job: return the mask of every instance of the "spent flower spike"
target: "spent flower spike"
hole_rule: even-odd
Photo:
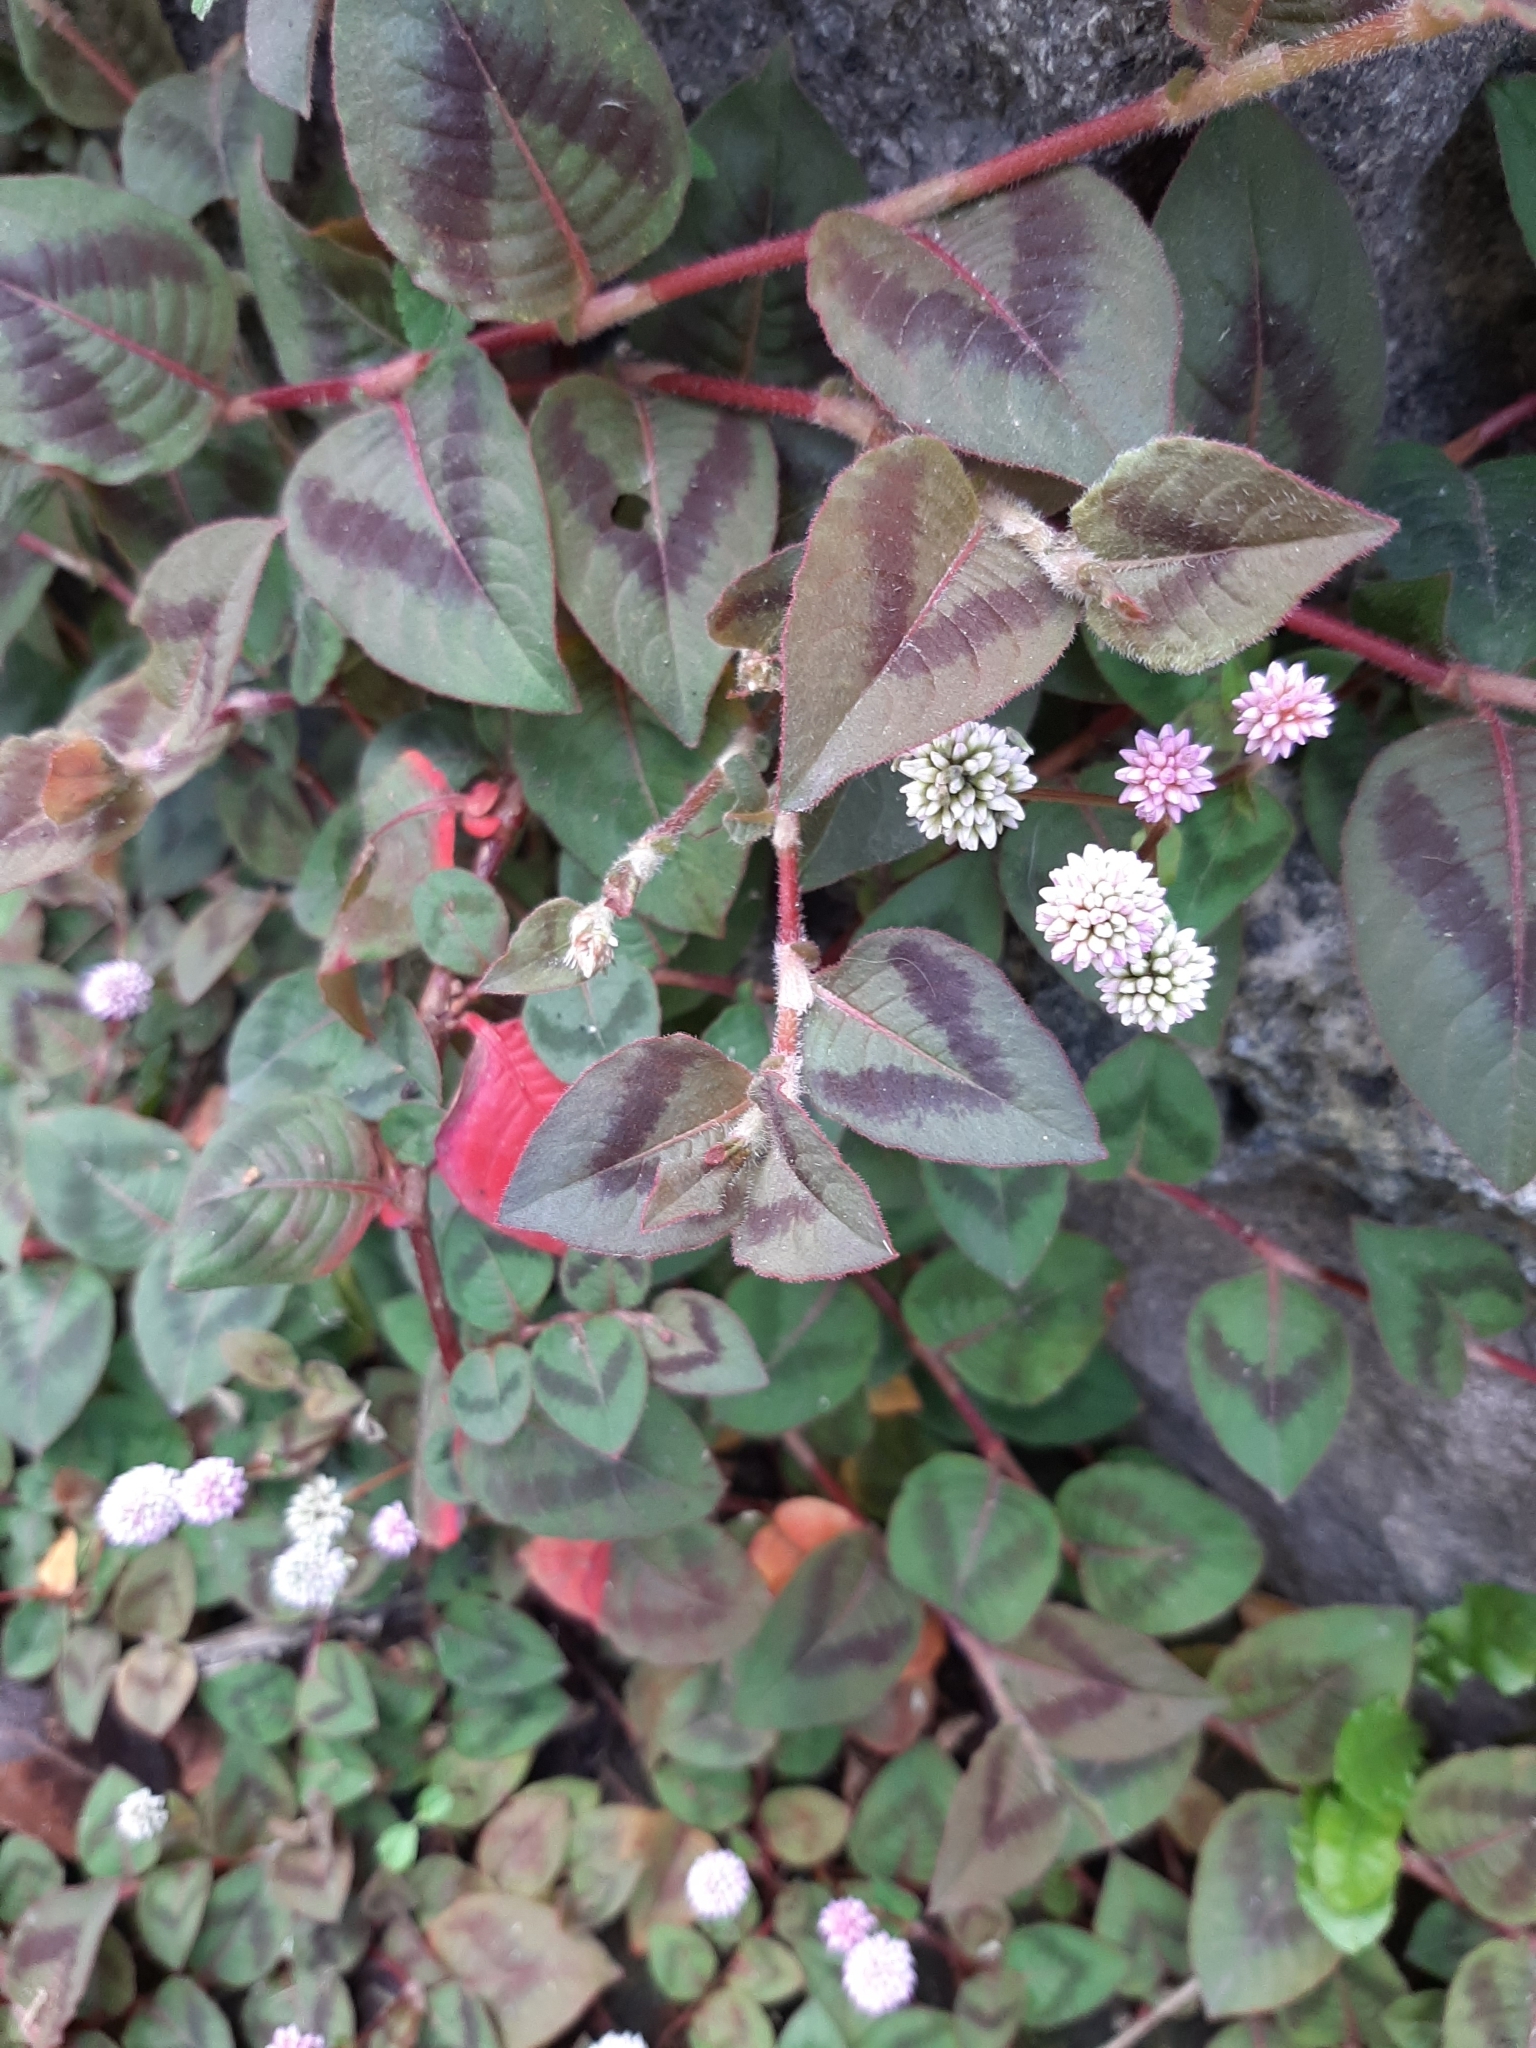
[[[1167,722],[1156,735],[1146,729],[1137,733],[1132,747],[1121,750],[1121,757],[1128,765],[1114,774],[1126,786],[1119,799],[1122,804],[1134,804],[1137,818],[1148,825],[1178,821],[1181,816],[1198,810],[1201,797],[1215,788],[1215,780],[1204,765],[1213,749],[1194,743],[1189,729],[1177,730]]]
[[[294,1544],[276,1557],[269,1570],[269,1587],[274,1603],[299,1613],[322,1614],[332,1610],[351,1573],[353,1560],[347,1553],[323,1542],[305,1541]]]
[[[377,1554],[390,1560],[400,1560],[410,1556],[419,1541],[419,1531],[405,1506],[399,1502],[391,1502],[377,1512],[370,1522],[368,1536],[369,1547]]]
[[[1072,853],[1064,865],[1053,870],[1039,900],[1038,927],[1055,960],[1081,970],[1114,971],[1150,944],[1168,916],[1165,893],[1152,870],[1135,853],[1090,842],[1080,853]]]
[[[156,1839],[165,1829],[169,1820],[168,1803],[164,1797],[141,1787],[124,1796],[114,1811],[114,1830],[120,1839],[128,1844],[139,1845]]]
[[[247,1488],[246,1473],[237,1462],[225,1456],[213,1456],[198,1460],[178,1478],[176,1492],[182,1518],[194,1526],[209,1527],[232,1518],[244,1504]]]
[[[183,1517],[180,1493],[181,1474],[173,1468],[156,1462],[131,1468],[113,1481],[96,1506],[96,1522],[103,1539],[112,1547],[144,1548],[163,1540],[177,1528]]]
[[[853,1896],[833,1898],[822,1908],[817,1920],[817,1933],[830,1954],[840,1958],[845,1957],[859,1944],[878,1930],[877,1916],[863,1899]]]
[[[745,1906],[752,1894],[750,1874],[742,1858],[730,1850],[718,1849],[705,1853],[694,1860],[687,1873],[685,1891],[688,1904],[697,1918],[704,1920],[726,1920],[734,1918]]]
[[[589,980],[609,966],[618,951],[614,913],[601,901],[584,905],[572,916],[563,964]]]
[[[1025,816],[1017,797],[1034,785],[1036,778],[1026,765],[1033,749],[1015,730],[967,721],[895,763],[897,772],[907,778],[902,789],[908,811],[925,837],[972,850],[995,847],[1001,829],[1014,829]]]
[[[298,1488],[287,1504],[284,1517],[285,1528],[297,1544],[310,1543],[328,1544],[345,1534],[352,1520],[352,1510],[346,1505],[341,1487],[337,1481],[325,1475],[317,1475]]]
[[[1337,706],[1322,679],[1309,675],[1303,660],[1288,665],[1275,659],[1264,670],[1250,672],[1250,688],[1233,699],[1236,734],[1245,740],[1245,753],[1260,755],[1267,764],[1286,758],[1308,739],[1328,736]]]
[[[89,969],[81,980],[78,995],[79,1006],[92,1016],[107,1022],[125,1022],[139,1016],[148,1009],[153,996],[153,979],[143,965],[134,960],[118,959],[103,962]]]
[[[1120,968],[1098,978],[1098,991],[1105,1008],[1122,1023],[1145,1030],[1164,1032],[1204,1009],[1216,966],[1215,952],[1199,943],[1193,929],[1178,930],[1171,917],[1144,952],[1132,956]]]
[[[916,1987],[916,1968],[913,1952],[907,1941],[880,1931],[864,1938],[848,1953],[843,1962],[842,1981],[845,1994],[858,2011],[873,2018],[899,2010],[911,2001]]]

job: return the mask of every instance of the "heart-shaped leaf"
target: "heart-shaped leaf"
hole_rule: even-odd
[[[771,1083],[758,1082],[750,1090],[751,1102],[762,1118],[760,1151],[739,1195],[741,1209],[732,1231],[732,1253],[737,1262],[754,1272],[779,1281],[798,1282],[834,1278],[882,1264],[895,1255],[880,1212],[863,1181],[845,1162],[812,1118]]]
[[[819,1108],[881,1145],[979,1167],[1016,1167],[1093,1160],[1102,1155],[1091,1114],[1059,1044],[1035,1019],[1002,973],[967,947],[933,929],[879,930],[855,941],[837,965],[816,977],[816,1000],[804,1026],[805,1086]]]
[[[555,1321],[540,1332],[533,1345],[533,1395],[540,1408],[560,1430],[607,1457],[619,1454],[636,1431],[647,1397],[646,1357],[636,1330],[617,1316],[596,1315],[576,1321]]]
[[[1086,1599],[1100,1614],[1155,1634],[1179,1634],[1211,1621],[1235,1605],[1253,1584],[1263,1563],[1262,1547],[1240,1515],[1181,1475],[1154,1466],[1105,1462],[1070,1477],[1057,1496],[1064,1534],[1079,1547],[1079,1570]]]
[[[726,1397],[754,1393],[767,1387],[768,1377],[752,1335],[738,1314],[714,1296],[691,1289],[667,1289],[652,1301],[641,1333],[655,1384],[679,1395]]]
[[[780,1594],[756,1635],[735,1660],[736,1718],[746,1728],[798,1729],[855,1720],[875,1706],[901,1671],[917,1642],[921,1621],[920,1603],[887,1575],[871,1534],[857,1533],[835,1538],[811,1552]]]
[[[117,128],[130,108],[116,77],[133,87],[147,87],[182,70],[171,33],[154,0],[57,0],[46,11],[19,4],[9,9],[12,34],[27,77],[54,113],[77,128]],[[82,53],[82,42],[108,64],[116,79]]]
[[[661,1665],[691,1665],[715,1662],[736,1653],[755,1633],[769,1606],[768,1588],[739,1545],[718,1527],[704,1521],[645,1539],[613,1544],[601,1600],[600,1625],[625,1655]]]
[[[784,708],[780,795],[787,808],[807,811],[845,780],[940,735],[964,719],[983,717],[1026,689],[1050,669],[1071,638],[1077,614],[1026,553],[987,522],[958,458],[938,440],[917,436],[872,450],[836,477],[811,527],[784,631]]]
[[[1376,1698],[1404,1701],[1413,1671],[1413,1616],[1408,1609],[1337,1605],[1282,1616],[1246,1633],[1221,1654],[1211,1672],[1212,1684],[1227,1697],[1229,1718],[1246,1725],[1263,1766],[1276,1778],[1294,1785],[1326,1783],[1333,1774],[1335,1742],[1354,1708]]]
[[[100,1106],[60,1109],[28,1121],[25,1132],[25,1172],[36,1215],[45,1232],[57,1245],[92,1263],[122,1271],[142,1263],[176,1211],[193,1153],[179,1134],[166,1125]]]
[[[1045,1500],[1000,1475],[979,1458],[946,1453],[928,1459],[904,1480],[890,1516],[887,1533],[892,1571],[901,1581],[931,1603],[955,1615],[980,1634],[1000,1643],[1020,1633],[1052,1588],[1059,1564],[1060,1540],[1055,1517]]]
[[[24,1264],[0,1278],[0,1432],[36,1457],[78,1416],[99,1380],[112,1342],[114,1316],[111,1289],[92,1267],[54,1260]]]
[[[1071,509],[1072,532],[1095,559],[1085,571],[1089,625],[1109,646],[1154,668],[1189,674],[1214,666],[1269,635],[1300,599],[1348,563],[1382,545],[1396,528],[1393,522],[1294,476],[1244,449],[1196,438],[1166,437],[1122,456]]]
[[[1189,1935],[1190,1955],[1206,2011],[1213,2018],[1273,2010],[1305,1995],[1337,1966],[1338,1952],[1309,1919],[1296,1894],[1296,1869],[1289,1838],[1301,1815],[1300,1802],[1285,1794],[1266,1791],[1245,1793],[1222,1813],[1201,1848],[1193,1895]]]
[[[1327,1450],[1347,1411],[1353,1377],[1346,1329],[1337,1311],[1294,1282],[1268,1270],[1217,1283],[1198,1298],[1188,1320],[1187,1347],[1192,1388],[1209,1425],[1229,1457],[1279,1499],[1289,1498]]]
[[[833,348],[877,398],[905,423],[990,460],[1091,484],[1120,453],[1169,431],[1179,338],[1179,309],[1167,263],[1136,207],[1100,174],[1076,167],[1022,184],[916,227],[898,228],[857,213],[829,213],[812,233],[808,292]]]
[[[181,1644],[151,1639],[135,1644],[121,1660],[114,1675],[112,1695],[117,1712],[133,1726],[158,1739],[167,1735],[180,1719],[198,1685],[198,1667],[192,1653]]]
[[[514,1344],[499,1344],[466,1352],[449,1383],[448,1397],[456,1423],[473,1442],[503,1444],[515,1435],[528,1414],[533,1394],[532,1361],[529,1352]]]
[[[311,1093],[240,1113],[226,1121],[202,1154],[188,1179],[174,1224],[170,1284],[187,1290],[308,1280],[333,1270],[351,1252],[376,1210],[381,1196],[375,1147],[368,1127],[334,1097]]]
[[[557,713],[575,708],[574,695],[554,648],[553,573],[548,527],[526,434],[500,380],[481,352],[466,345],[444,350],[401,397],[335,424],[306,451],[290,476],[283,503],[293,564],[314,597],[380,665],[435,692],[474,702]],[[385,28],[378,20],[360,32],[361,40],[378,45]]]
[[[689,176],[690,154],[682,118],[662,64],[620,0],[569,0],[530,7],[498,0],[341,0],[333,27],[337,105],[351,171],[371,223],[423,289],[481,318],[571,320],[597,283],[627,269],[663,241],[677,218]]]
[[[159,1984],[153,1997],[135,2011],[123,2035],[125,2048],[234,2048],[235,2036],[222,2010],[211,1996],[190,1978],[176,1977]],[[155,1873],[140,1889],[140,1905],[153,1883],[171,1875],[171,1868]]]
[[[1443,2023],[1436,2028],[1436,2039],[1445,2041],[1445,2048],[1515,2048],[1528,2041],[1536,2021],[1536,1959],[1525,1941],[1499,1940],[1480,1943],[1459,1961],[1444,2001]]]
[[[1536,1041],[1530,1025],[1536,988],[1536,734],[1511,724],[1468,720],[1438,724],[1388,746],[1369,766],[1344,831],[1345,884],[1358,968],[1379,1032],[1406,1084],[1474,1164],[1506,1193],[1536,1176]]]
[[[1212,1689],[1141,1631],[1068,1606],[1049,1602],[1038,1612],[1025,1632],[993,1653],[1001,1687],[1055,1755],[1077,1766],[1114,1766],[1163,1755],[1187,1739],[1219,1702]]]
[[[211,1858],[191,1857],[148,1873],[140,1883],[134,1910],[135,1926],[145,1948],[165,1969],[178,1970],[186,1963],[196,1939],[214,1878]],[[214,2014],[219,2010],[197,1988],[186,1983],[185,1990],[204,2000]],[[211,2042],[220,2039],[215,2028],[210,2035]]]
[[[849,1837],[849,1854],[856,1868],[867,1875],[886,1877],[925,1888],[931,1879],[946,1816],[962,1774],[951,1758],[932,1741],[920,1741],[881,1768],[859,1802]]]
[[[1222,1136],[1220,1112],[1212,1091],[1186,1053],[1162,1038],[1146,1034],[1102,1060],[1089,1076],[1084,1089],[1108,1157],[1084,1169],[1086,1179],[1110,1179],[1133,1169],[1153,1178],[1183,1184],[1197,1182],[1213,1169],[1220,1154]]]
[[[124,188],[189,222],[215,200],[234,200],[244,162],[265,143],[273,175],[283,180],[292,177],[297,126],[291,112],[262,97],[247,77],[240,42],[231,39],[196,76],[175,75],[158,80],[141,92],[124,119],[120,147]]]
[[[611,1458],[587,1448],[540,1417],[530,1417],[509,1444],[492,1449],[470,1443],[461,1454],[465,1486],[494,1518],[538,1535],[595,1540],[648,1537],[698,1521],[710,1512],[724,1484],[703,1440],[681,1409],[668,1396],[652,1391],[638,1427],[622,1453]]]
[[[40,462],[58,464],[101,483],[119,483],[177,466],[193,454],[207,434],[222,396],[218,383],[234,340],[235,297],[226,269],[193,230],[143,200],[82,178],[46,176],[4,179],[0,215],[0,441]]]
[[[1526,1286],[1510,1254],[1497,1244],[1467,1232],[1437,1229],[1392,1228],[1356,1217],[1352,1224],[1355,1253],[1369,1287],[1372,1316],[1393,1364],[1407,1384],[1427,1388],[1449,1398],[1459,1393],[1465,1376],[1467,1337],[1489,1338],[1519,1326],[1526,1313]]]
[[[1068,1811],[1059,1785],[1029,1731],[1007,1721],[992,1730],[974,1754],[950,1804],[929,1892],[930,1909],[952,1917],[968,1906],[998,1906],[1016,1892],[1034,1885],[1053,1864],[1066,1834]]]
[[[1026,1409],[1058,1392],[1085,1366],[1107,1323],[1106,1292],[1121,1274],[1120,1264],[1105,1248],[1082,1236],[1060,1232],[1026,1283],[1012,1291],[968,1263],[957,1250],[943,1251],[919,1270],[903,1295],[903,1311],[917,1336],[938,1351],[968,1385],[986,1398]]]
[[[772,442],[763,423],[643,391],[627,391],[606,377],[564,378],[544,397],[530,425],[531,443],[548,502],[561,595],[602,655],[686,745],[696,745],[726,655],[708,631],[708,612],[727,584],[762,557],[773,543],[777,511],[777,465]]]

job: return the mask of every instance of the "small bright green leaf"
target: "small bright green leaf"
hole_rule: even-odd
[[[1405,1700],[1413,1669],[1413,1617],[1407,1609],[1336,1605],[1282,1616],[1246,1633],[1222,1653],[1211,1671],[1212,1684],[1227,1697],[1229,1718],[1246,1726],[1264,1768],[1283,1782],[1300,1785],[1326,1783],[1333,1774],[1335,1744],[1353,1709],[1371,1699]]]
[[[887,1533],[892,1570],[899,1579],[931,1604],[955,1615],[983,1636],[1000,1643],[1020,1633],[1052,1588],[1059,1564],[1059,1532],[1051,1509],[1039,1496],[1004,1478],[979,1458],[945,1453],[926,1461],[905,1478],[890,1517]]]
[[[1215,1284],[1198,1297],[1189,1319],[1187,1345],[1192,1387],[1205,1417],[1227,1455],[1280,1500],[1289,1498],[1327,1450],[1349,1406],[1351,1367],[1346,1330],[1336,1310],[1279,1273],[1258,1272]]]
[[[1335,1747],[1333,1776],[1338,1784],[1357,1804],[1381,1818],[1397,1821],[1407,1808],[1422,1764],[1425,1738],[1420,1726],[1395,1700],[1378,1698],[1364,1703],[1352,1712],[1339,1734]]]
[[[1188,1185],[1202,1179],[1215,1165],[1221,1150],[1221,1119],[1215,1096],[1187,1054],[1163,1038],[1146,1034],[1102,1060],[1089,1076],[1084,1089],[1109,1157],[1081,1169],[1086,1179],[1110,1179],[1133,1169],[1151,1178]]]
[[[896,1678],[916,1644],[922,1615],[918,1602],[887,1576],[870,1535],[852,1534],[820,1546],[805,1559],[773,1605],[753,1640],[735,1659],[736,1715],[744,1727],[790,1729],[854,1721],[874,1706]]]

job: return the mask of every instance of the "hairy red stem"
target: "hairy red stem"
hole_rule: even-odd
[[[1356,655],[1380,668],[1461,705],[1475,707],[1498,705],[1536,712],[1536,679],[1460,663],[1445,663],[1312,605],[1305,604],[1295,607],[1282,622],[1289,630]]]
[[[1455,464],[1462,465],[1471,460],[1485,449],[1503,439],[1521,426],[1536,419],[1536,392],[1532,392],[1504,407],[1467,431],[1444,444],[1442,452]]]
[[[103,564],[54,545],[31,532],[23,532],[15,536],[16,545],[93,587],[99,588],[127,609],[133,605],[135,593],[116,574]]]

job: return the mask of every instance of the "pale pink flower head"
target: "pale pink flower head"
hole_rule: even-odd
[[[178,1478],[177,1493],[183,1519],[194,1526],[207,1527],[231,1519],[243,1506],[247,1488],[246,1474],[240,1465],[228,1457],[216,1456],[198,1460]]]
[[[99,963],[86,972],[80,982],[78,998],[81,1008],[94,1017],[106,1022],[126,1022],[148,1010],[153,994],[153,979],[143,965],[134,960],[116,959]]]
[[[700,1920],[727,1920],[735,1918],[747,1904],[752,1892],[750,1874],[743,1859],[730,1850],[717,1849],[698,1856],[690,1866],[684,1883],[688,1905]]]
[[[1177,823],[1181,815],[1198,810],[1201,796],[1213,790],[1216,783],[1204,765],[1213,749],[1194,743],[1189,729],[1178,730],[1166,723],[1156,735],[1144,729],[1136,734],[1133,747],[1121,750],[1121,757],[1128,765],[1115,773],[1126,786],[1120,797],[1121,804],[1134,804],[1137,818],[1151,826],[1166,821]]]
[[[174,1532],[184,1516],[179,1495],[180,1472],[163,1464],[151,1463],[132,1468],[113,1481],[96,1506],[96,1525],[108,1546],[144,1548],[161,1541]]]
[[[1337,705],[1321,679],[1308,674],[1304,661],[1289,665],[1274,659],[1265,670],[1250,672],[1250,688],[1234,699],[1235,733],[1245,739],[1245,753],[1259,755],[1269,764],[1288,757],[1295,748],[1309,739],[1327,737]]]
[[[912,1949],[905,1940],[879,1931],[859,1942],[844,1959],[842,1971],[843,1991],[857,2011],[873,2018],[899,2010],[911,2001],[916,1987],[916,1968]]]
[[[1038,924],[1053,959],[1081,970],[1112,971],[1151,942],[1168,915],[1164,890],[1151,868],[1130,850],[1107,848],[1091,841],[1080,853],[1070,854],[1066,863],[1053,871],[1039,899]]]
[[[1200,944],[1193,929],[1178,930],[1171,917],[1146,950],[1129,957],[1120,968],[1099,977],[1098,991],[1105,1008],[1122,1023],[1143,1030],[1165,1032],[1204,1009],[1217,962],[1213,950]]]
[[[816,1922],[818,1935],[830,1953],[839,1958],[845,1957],[860,1943],[878,1930],[878,1919],[863,1899],[851,1895],[832,1899],[821,1911]]]
[[[387,1559],[400,1560],[409,1556],[419,1542],[419,1532],[405,1506],[397,1501],[384,1506],[373,1516],[369,1526],[368,1542],[375,1553]]]
[[[318,2033],[305,2031],[292,2024],[279,2027],[270,2038],[266,2048],[326,2048],[324,2036]]]

